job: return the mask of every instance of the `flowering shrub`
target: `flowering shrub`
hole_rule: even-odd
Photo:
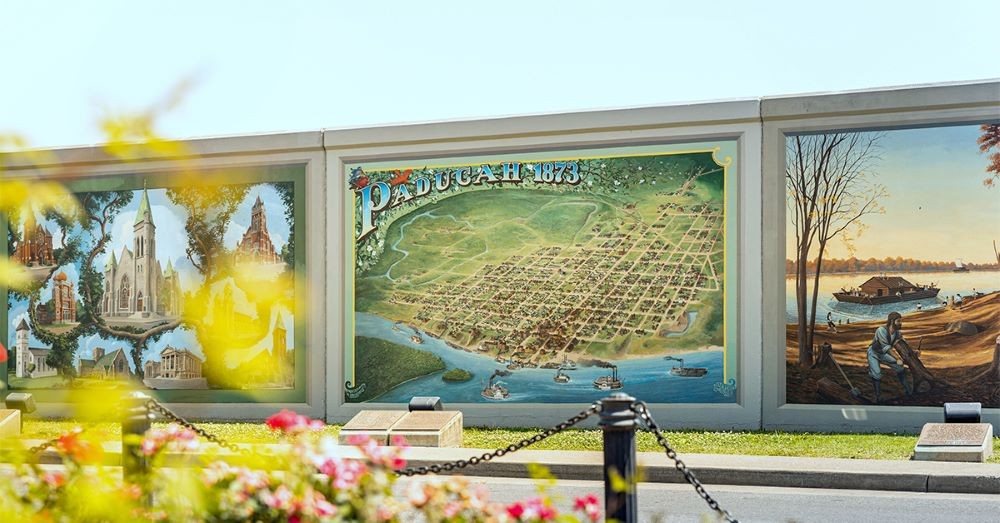
[[[268,419],[266,425],[283,434],[289,445],[288,450],[271,456],[269,470],[215,460],[200,468],[164,468],[168,452],[185,453],[199,448],[195,433],[177,426],[149,430],[139,445],[139,452],[155,465],[147,477],[137,478],[134,484],[123,484],[119,475],[102,466],[103,454],[100,444],[75,431],[60,437],[53,447],[62,458],[63,467],[51,468],[25,462],[9,470],[0,470],[0,521],[150,521],[270,522],[345,521],[514,522],[581,522],[574,514],[561,514],[546,494],[508,505],[491,502],[484,486],[470,484],[462,477],[447,476],[413,479],[395,496],[396,470],[406,466],[402,452],[408,447],[401,438],[395,439],[385,447],[366,437],[350,437],[351,448],[337,445],[335,438],[319,433],[324,423],[284,410]],[[600,521],[599,499],[592,495],[576,499],[573,508],[587,521]]]

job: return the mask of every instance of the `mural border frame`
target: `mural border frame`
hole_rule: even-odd
[[[74,178],[98,179],[104,176],[134,175],[167,179],[178,163],[189,169],[265,168],[300,165],[303,170],[303,194],[305,225],[305,269],[303,282],[296,282],[296,287],[305,289],[302,298],[295,298],[299,305],[316,313],[302,316],[302,322],[305,326],[304,385],[301,395],[302,400],[253,402],[211,401],[192,403],[165,403],[179,415],[195,418],[245,420],[262,419],[285,407],[318,418],[325,410],[324,380],[322,371],[324,367],[326,330],[322,319],[325,315],[323,298],[325,286],[324,262],[325,213],[321,192],[309,188],[325,184],[325,168],[319,131],[242,137],[231,137],[182,141],[184,156],[159,155],[137,148],[143,158],[133,161],[123,161],[111,158],[99,147],[83,147],[52,150],[54,160],[44,165],[19,164],[17,155],[11,154],[8,175],[58,180],[66,178],[65,173],[72,172]],[[38,408],[40,417],[66,416],[72,412],[72,403],[39,401]],[[2,314],[4,324],[0,334],[6,329],[7,312],[5,299]]]
[[[332,332],[344,332],[347,315],[342,294],[347,291],[348,242],[352,241],[345,224],[348,209],[345,165],[368,162],[400,161],[441,157],[469,157],[496,154],[541,152],[724,140],[736,140],[737,214],[731,218],[731,232],[736,235],[737,332],[738,384],[736,404],[651,404],[651,408],[664,426],[730,429],[757,429],[760,425],[760,324],[759,307],[760,291],[759,106],[757,100],[736,101],[665,107],[603,111],[327,131],[324,137],[327,159],[328,244],[338,246],[327,260],[327,272],[330,276],[326,318]],[[540,426],[556,423],[578,412],[585,405],[572,403],[515,403],[509,404],[454,403],[445,406],[462,410],[467,425]],[[360,410],[399,409],[400,403],[347,403],[345,397],[344,336],[329,339],[331,350],[327,362],[327,421],[344,423]]]

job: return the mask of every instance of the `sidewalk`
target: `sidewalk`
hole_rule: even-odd
[[[679,456],[704,484],[787,487],[953,493],[1000,494],[1000,464],[855,459],[752,456],[708,454],[683,454]],[[523,450],[462,470],[465,475],[504,477],[527,477],[526,465],[533,463],[545,465],[559,479],[601,480],[603,456],[599,451],[541,451]],[[645,482],[676,483],[685,481],[664,453],[639,452],[637,458]],[[466,449],[411,448],[407,454],[409,468],[481,455],[486,450]]]
[[[753,456],[706,454],[683,454],[679,456],[705,485],[730,485],[949,493],[1000,494],[1000,464],[854,459]],[[592,451],[521,450],[490,461],[458,470],[462,475],[488,477],[528,477],[527,464],[545,465],[559,479],[602,480],[603,453]],[[481,455],[491,451],[483,449],[410,447],[404,454],[410,468],[455,461]],[[664,453],[640,452],[637,457],[644,482],[681,483],[684,479]],[[105,464],[120,465],[120,442],[105,443]],[[253,445],[243,444],[238,446],[266,453],[270,450],[278,451],[284,445]],[[190,465],[194,461],[191,456],[167,456],[167,464]],[[218,460],[239,461],[239,456],[220,449],[214,455]],[[48,450],[40,456],[41,463],[58,463],[58,456]],[[345,446],[337,453],[345,457],[360,457],[356,448]],[[42,441],[23,441],[28,446]]]

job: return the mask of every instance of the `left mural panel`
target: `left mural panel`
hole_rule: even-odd
[[[123,389],[135,386],[152,391],[163,401],[185,402],[297,401],[304,397],[304,328],[301,311],[304,266],[303,165],[198,172],[199,183],[177,183],[186,178],[164,174],[104,176],[67,183],[79,209],[70,215],[26,209],[8,218],[6,251],[11,258],[27,267],[32,279],[28,288],[7,291],[5,331],[8,389],[31,392],[41,401],[63,401],[70,390]]]

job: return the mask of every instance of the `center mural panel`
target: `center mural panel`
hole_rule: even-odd
[[[731,403],[736,401],[735,236],[726,216],[735,216],[735,142],[708,143],[346,165],[353,252],[349,252],[345,380],[347,402],[405,402],[417,395],[435,395],[450,403],[512,402],[565,403],[592,401],[619,389],[654,403]]]

